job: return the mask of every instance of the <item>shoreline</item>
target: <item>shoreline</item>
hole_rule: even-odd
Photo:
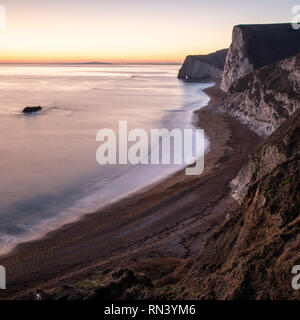
[[[97,270],[151,258],[172,257],[179,259],[188,259],[202,248],[206,238],[223,219],[226,213],[226,207],[234,205],[228,198],[228,184],[235,176],[250,154],[261,140],[257,135],[233,118],[216,110],[223,95],[217,85],[204,90],[211,98],[208,106],[194,112],[198,116],[197,126],[204,129],[210,140],[210,149],[205,158],[205,170],[201,176],[185,176],[184,169],[144,191],[132,195],[93,213],[87,214],[75,222],[67,224],[40,239],[20,244],[8,254],[0,258],[0,264],[6,266],[7,276],[7,289],[5,293],[0,292],[0,298],[15,297],[21,296],[26,292],[49,287],[60,286],[81,278]]]
[[[79,222],[85,215],[94,212],[104,210],[108,207],[127,198],[131,198],[139,194],[144,193],[171,177],[178,172],[185,169],[188,165],[184,164],[179,168],[173,168],[166,170],[162,174],[161,169],[156,173],[149,174],[149,170],[141,169],[137,166],[134,173],[144,175],[143,184],[138,184],[135,186],[130,185],[125,188],[119,189],[117,194],[111,195],[109,199],[104,199],[101,204],[98,194],[98,205],[91,205],[83,208],[80,204],[82,202],[90,196],[94,194],[92,193],[76,201],[68,207],[63,208],[57,211],[59,213],[49,218],[39,220],[35,225],[28,226],[28,232],[19,237],[16,235],[3,234],[4,243],[0,250],[0,259],[10,254],[16,247],[25,243],[41,240],[50,233],[55,231],[66,225]],[[183,112],[184,111],[186,119],[193,128],[197,128],[197,123],[194,118],[195,112],[197,109],[193,110],[187,109],[186,111],[183,107],[177,110]],[[207,154],[210,145],[207,135],[205,138],[205,154]],[[161,123],[169,121],[170,117],[167,112],[161,119]],[[215,84],[211,80],[210,82],[204,83],[205,87],[209,88]],[[201,105],[204,107],[206,103],[201,101]],[[182,127],[179,126],[182,130],[186,127],[182,124]],[[119,180],[122,180],[122,175],[119,175]],[[75,207],[79,208],[77,213]],[[205,88],[200,90],[204,92]],[[126,183],[126,180],[120,182]]]

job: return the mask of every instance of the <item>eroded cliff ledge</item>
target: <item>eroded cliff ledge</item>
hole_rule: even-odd
[[[216,79],[221,79],[222,77],[225,61],[229,49],[223,49],[207,55],[191,55],[187,56],[182,66],[179,71],[178,78],[180,79],[192,81],[210,81]]]
[[[274,132],[276,128],[300,107],[300,54],[290,58],[286,59],[275,64],[266,66],[251,73],[235,81],[230,87],[222,103],[221,109],[237,118],[250,127],[260,135],[267,136]]]
[[[228,91],[230,86],[238,79],[255,70],[267,65],[273,64],[279,61],[293,56],[300,52],[300,32],[293,29],[290,23],[284,24],[247,25],[241,25],[235,26],[233,30],[232,41],[226,60],[221,86],[221,90]]]

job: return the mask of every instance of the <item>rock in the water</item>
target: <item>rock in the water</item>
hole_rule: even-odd
[[[23,113],[30,113],[40,111],[43,109],[39,106],[35,106],[31,107],[28,106],[23,109]]]

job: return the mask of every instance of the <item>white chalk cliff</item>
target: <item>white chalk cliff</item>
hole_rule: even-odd
[[[179,79],[187,80],[192,81],[209,81],[222,78],[225,61],[228,50],[227,49],[223,49],[207,55],[191,55],[187,56],[182,66],[179,71],[178,76]]]
[[[294,56],[300,52],[300,32],[292,28],[291,24],[288,23],[284,24],[249,25],[239,25],[234,27],[232,37],[232,42],[227,55],[223,76],[221,83],[221,89],[226,92],[227,92],[232,84],[238,79],[264,66],[272,64],[284,59]]]
[[[222,103],[221,109],[237,118],[241,121],[246,124],[260,135],[267,136],[273,133],[277,128],[283,122],[300,107],[300,54],[295,56],[257,70],[241,78],[233,83],[230,87]]]

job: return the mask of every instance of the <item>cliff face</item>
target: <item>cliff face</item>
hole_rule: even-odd
[[[199,298],[236,299],[299,299],[300,292],[292,288],[291,283],[292,276],[291,271],[294,265],[300,264],[300,218],[299,214],[300,200],[300,110],[298,110],[271,135],[258,149],[249,163],[241,172],[233,184],[241,206],[230,214],[227,219],[217,232],[210,238],[204,249],[194,263],[193,267],[186,278],[182,281],[193,292],[197,292]]]
[[[269,135],[300,106],[300,53],[294,57],[281,61],[273,65],[270,65],[257,70],[235,81],[230,87],[222,104],[221,109],[237,118],[249,126],[259,134],[263,136]]]
[[[268,26],[236,26],[233,33],[233,42],[228,53],[222,81],[223,89],[227,91],[221,109],[237,118],[261,135],[268,137],[258,148],[231,183],[231,195],[239,204],[237,208],[227,213],[225,221],[210,238],[181,285],[190,288],[193,293],[198,292],[197,298],[206,299],[299,299],[299,291],[292,289],[291,282],[293,276],[291,272],[294,265],[300,264],[300,197],[298,191],[300,187],[300,43],[300,33],[296,34],[285,25],[272,25]],[[299,39],[293,43],[294,38]]]
[[[225,50],[220,50],[208,55],[201,55],[187,56],[182,66],[179,71],[178,78],[180,79],[194,81],[209,81],[215,79],[221,79],[223,72],[226,57],[228,50],[224,49]]]
[[[279,61],[293,56],[300,52],[300,32],[292,28],[291,24],[270,24],[266,25],[241,25],[235,26],[233,30],[232,41],[226,60],[221,86],[222,90],[227,91],[232,84],[238,79],[255,70],[267,65],[275,63]]]
[[[300,198],[299,194],[300,184],[300,34],[290,30],[287,25],[269,25],[271,26],[235,27],[233,34],[233,41],[227,57],[222,83],[223,89],[227,90],[221,109],[241,120],[261,135],[269,137],[258,148],[231,183],[231,194],[238,202],[238,207],[227,213],[225,221],[207,242],[185,277],[177,284],[177,288],[189,288],[193,298],[204,299],[299,299],[299,291],[292,289],[291,282],[293,276],[291,272],[294,265],[300,264]],[[179,293],[176,297],[185,298],[184,294]]]

